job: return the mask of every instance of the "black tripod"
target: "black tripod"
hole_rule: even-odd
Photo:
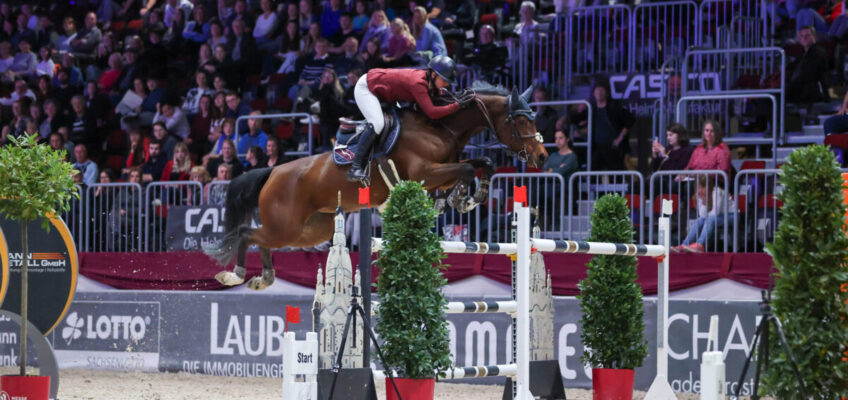
[[[752,400],[760,400],[758,392],[761,371],[763,367],[767,368],[769,360],[769,337],[770,325],[774,324],[781,345],[786,353],[794,373],[802,392],[806,392],[806,388],[802,379],[795,359],[790,349],[783,330],[781,322],[778,317],[773,314],[770,306],[771,292],[767,290],[762,290],[762,301],[760,305],[762,316],[751,346],[751,351],[745,361],[742,372],[738,381],[735,396],[738,400],[746,373],[756,351],[758,355],[758,360],[755,373],[753,391],[751,397]],[[757,348],[758,339],[760,345],[758,350]]]
[[[356,326],[357,313],[362,317],[364,328],[370,338],[376,349],[378,357],[385,369],[386,365],[374,333],[370,325],[370,320],[359,303],[357,299],[359,295],[357,287],[351,285],[351,293],[352,293],[349,312],[348,312],[342,337],[338,351],[337,359],[332,369],[333,375],[333,379],[328,399],[332,400],[334,397],[334,393],[338,376],[342,368],[341,366],[348,334],[352,321],[354,326]],[[394,380],[389,370],[386,375],[389,379],[397,396],[398,400],[402,400]],[[353,344],[350,346],[355,346],[356,340],[356,329],[353,329]]]

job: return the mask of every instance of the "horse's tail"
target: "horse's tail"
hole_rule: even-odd
[[[228,186],[225,204],[224,226],[225,230],[224,236],[221,242],[217,247],[204,249],[205,253],[223,265],[229,264],[237,254],[239,248],[242,243],[254,230],[251,226],[252,218],[254,212],[258,206],[260,192],[272,172],[272,168],[261,168],[252,170],[233,179]]]

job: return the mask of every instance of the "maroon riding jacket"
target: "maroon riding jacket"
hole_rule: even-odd
[[[417,103],[423,112],[431,119],[440,119],[459,110],[458,102],[443,106],[435,106],[430,97],[425,70],[411,69],[372,69],[367,72],[367,82],[369,90],[383,102],[404,101]]]

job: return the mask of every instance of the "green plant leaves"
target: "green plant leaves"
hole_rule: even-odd
[[[805,398],[822,399],[837,399],[848,395],[848,363],[843,360],[848,349],[848,310],[846,306],[848,294],[840,289],[848,280],[846,260],[848,256],[848,238],[844,230],[843,182],[838,164],[830,151],[825,146],[810,146],[792,152],[780,172],[779,183],[786,188],[777,196],[783,205],[774,242],[767,245],[767,250],[772,256],[776,269],[772,306],[774,314],[781,320],[791,350],[798,364],[806,389]],[[786,354],[780,346],[776,333],[771,331],[770,365],[765,370],[764,382],[767,390],[777,398],[797,398],[801,391]]]
[[[647,342],[644,336],[643,307],[641,288],[636,282],[636,257],[628,256],[596,255],[588,264],[587,278],[577,284],[580,291],[579,299],[583,313],[581,320],[582,328],[582,339],[584,346],[593,350],[584,352],[582,360],[597,368],[633,369],[641,365],[647,355]],[[632,243],[634,232],[625,198],[616,194],[602,196],[595,204],[591,219],[591,233],[589,241],[623,243]]]
[[[398,184],[392,192],[386,209],[383,213],[383,249],[377,261],[381,270],[376,283],[381,304],[377,312],[377,324],[375,329],[383,341],[382,347],[386,370],[394,370],[399,376],[412,379],[433,378],[437,372],[445,371],[451,366],[449,338],[444,310],[447,303],[440,289],[448,282],[439,271],[445,267],[440,263],[444,256],[437,235],[433,232],[434,222],[437,215],[431,200],[420,183],[405,181]]]

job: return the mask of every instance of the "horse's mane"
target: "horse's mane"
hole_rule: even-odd
[[[507,89],[499,85],[494,85],[490,83],[483,81],[478,80],[473,82],[470,88],[474,91],[479,94],[490,95],[495,95],[508,96],[511,92]]]

